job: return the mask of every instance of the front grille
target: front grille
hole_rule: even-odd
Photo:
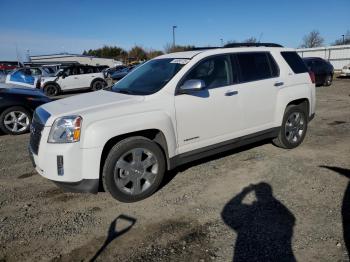
[[[36,120],[34,117],[33,119],[30,130],[30,147],[33,153],[37,155],[38,154],[41,137],[41,134],[44,127],[44,125],[37,121]]]

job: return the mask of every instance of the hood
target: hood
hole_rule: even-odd
[[[126,106],[131,104],[140,102],[144,100],[144,96],[138,96],[122,94],[109,91],[102,90],[84,94],[72,96],[68,98],[58,100],[44,105],[41,107],[52,115],[50,116],[57,117],[71,115],[79,115],[83,116],[88,114],[91,112],[95,112],[102,109],[113,106]]]

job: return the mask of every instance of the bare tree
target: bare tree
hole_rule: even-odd
[[[191,45],[181,46],[183,45],[178,45],[172,46],[171,44],[167,43],[164,47],[165,53],[168,53],[179,52],[193,50],[191,49],[195,48],[195,47]]]
[[[340,38],[336,39],[334,43],[331,45],[345,45],[343,44],[347,45],[350,44],[350,30],[347,30],[347,31],[344,36],[343,38],[343,36]]]
[[[148,59],[152,59],[153,58],[164,54],[163,52],[159,50],[149,49],[147,52],[147,57]]]
[[[319,31],[315,30],[313,30],[308,34],[303,37],[303,42],[301,45],[302,48],[308,48],[319,47],[323,45],[324,41],[323,37],[321,36]]]
[[[258,43],[258,40],[254,37],[250,37],[245,40],[241,42],[245,43]]]

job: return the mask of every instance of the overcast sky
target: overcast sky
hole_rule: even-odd
[[[262,42],[275,42],[290,47],[295,47],[299,46],[304,35],[314,29],[319,30],[327,45],[350,29],[350,0],[324,1],[319,0],[297,1],[278,0],[270,1],[226,1],[222,0],[208,1],[181,1],[152,0],[144,1],[139,0],[127,1],[91,1],[85,0],[67,1],[63,0],[59,1],[38,0],[34,1],[0,0],[0,12],[1,16],[0,29],[0,60],[16,60],[16,47],[19,55],[24,60],[27,50],[33,55],[68,52],[81,54],[83,50],[96,48],[106,45],[116,45],[128,49],[137,44],[146,48],[163,49],[166,44],[172,42],[172,26],[177,24],[176,35],[176,43],[185,45],[189,44],[199,46],[219,46],[221,37],[224,41],[234,40],[239,41],[252,36],[260,38]]]

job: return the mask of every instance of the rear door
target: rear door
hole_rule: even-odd
[[[284,86],[283,80],[280,78],[279,69],[275,61],[269,52],[247,52],[243,53],[237,53],[231,56],[232,61],[237,61],[240,71],[240,84],[237,85],[238,99],[238,104],[236,107],[240,114],[240,129],[243,135],[249,134],[268,129],[273,127],[274,123],[274,117],[276,105],[276,101],[278,89]]]

